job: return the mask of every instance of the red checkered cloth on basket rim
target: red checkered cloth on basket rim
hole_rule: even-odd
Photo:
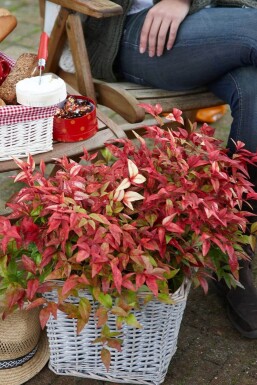
[[[30,107],[19,105],[10,105],[0,108],[0,129],[2,124],[4,125],[20,123],[37,120],[47,118],[54,116],[56,110],[56,106],[44,107]],[[15,63],[11,58],[4,54],[5,53],[0,52],[0,58],[5,60],[13,67]]]

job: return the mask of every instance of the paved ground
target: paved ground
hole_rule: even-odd
[[[226,316],[224,305],[218,296],[212,286],[208,295],[204,295],[200,289],[192,290],[191,291],[180,331],[177,351],[171,362],[164,385],[257,385],[257,341],[244,339],[232,328]],[[0,7],[10,8],[18,19],[18,28],[1,44],[0,49],[16,59],[22,52],[37,52],[40,30],[40,19],[38,13],[37,0],[0,0]],[[104,385],[103,382],[89,379],[82,379],[74,377],[57,376],[46,367],[26,385]],[[0,209],[3,208],[4,203],[13,192],[12,184],[6,174],[1,176]],[[218,134],[222,136],[226,135],[228,125],[231,119],[228,113],[218,124]]]

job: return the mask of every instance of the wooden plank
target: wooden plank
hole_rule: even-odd
[[[69,44],[71,51],[76,72],[77,83],[79,86],[78,90],[81,94],[89,97],[96,101],[96,99],[92,77],[90,65],[86,47],[84,40],[84,36],[81,19],[79,14],[70,14],[67,20],[66,28]]]
[[[49,40],[48,49],[49,55],[46,64],[45,72],[50,72],[57,73],[58,68],[59,66],[59,62],[63,49],[66,39],[66,22],[69,15],[69,11],[62,8],[58,15]]]
[[[206,89],[197,89],[185,91],[170,91],[159,89],[154,89],[143,88],[139,89],[132,89],[128,90],[135,98],[139,100],[151,98],[166,98],[181,97],[192,95],[195,97],[198,95],[210,93],[211,92]]]
[[[122,7],[108,0],[55,0],[51,0],[51,2],[60,5],[65,8],[73,10],[73,11],[98,18],[116,16],[114,15],[119,15],[123,13]]]
[[[94,83],[96,92],[97,98],[98,103],[110,108],[126,119],[128,121],[132,123],[144,120],[145,115],[145,111],[140,107],[138,105],[139,102],[128,92],[122,88],[109,87],[109,83],[99,81]]]
[[[196,95],[181,96],[170,98],[161,98],[153,99],[155,98],[144,99],[143,103],[155,104],[160,103],[162,107],[164,112],[168,112],[174,107],[179,109],[183,111],[187,111],[199,109],[224,104],[224,102],[211,93],[207,93],[203,94]]]
[[[54,163],[54,158],[59,158],[65,155],[71,158],[76,158],[83,154],[83,148],[85,148],[89,151],[94,151],[98,150],[103,147],[105,142],[112,139],[117,138],[109,128],[106,128],[98,131],[93,137],[88,139],[84,141],[76,142],[69,143],[55,142],[53,146],[53,150],[42,154],[33,155],[33,158],[36,164],[39,164],[42,159],[46,163]],[[18,167],[12,159],[7,161],[0,161],[0,172],[1,173],[18,169]],[[26,157],[22,159],[26,159]]]
[[[126,82],[121,81],[117,82],[109,82],[105,84],[107,84],[111,87],[118,89],[120,89],[118,88],[124,89],[134,95],[138,95],[140,97],[138,98],[145,97],[149,97],[149,95],[154,94],[152,95],[169,96],[185,95],[192,94],[196,94],[206,92],[208,92],[208,89],[203,87],[195,88],[190,90],[182,91],[170,91],[147,86],[145,86],[129,82]],[[94,79],[95,83],[100,81]]]

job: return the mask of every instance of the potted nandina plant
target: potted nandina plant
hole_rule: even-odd
[[[107,145],[103,152],[103,159],[96,161],[96,154],[90,155],[85,151],[80,164],[66,158],[58,159],[59,170],[52,176],[46,177],[44,163],[36,170],[31,156],[27,162],[16,160],[21,170],[14,180],[27,184],[7,205],[13,211],[9,216],[0,218],[1,292],[4,297],[7,313],[16,308],[43,306],[40,315],[42,327],[47,324],[51,353],[50,365],[56,373],[79,375],[87,377],[140,382],[144,380],[160,383],[165,375],[171,358],[175,351],[178,330],[184,308],[190,280],[207,291],[208,279],[214,271],[219,278],[224,278],[229,286],[238,284],[238,259],[247,258],[243,245],[253,242],[253,237],[245,235],[248,213],[240,210],[244,198],[257,199],[247,176],[247,164],[256,162],[256,155],[245,150],[242,143],[237,143],[237,152],[231,159],[218,140],[213,137],[213,129],[204,124],[198,131],[195,124],[188,131],[182,125],[181,111],[175,109],[166,118],[181,124],[176,130],[165,130],[158,126],[146,127],[145,139],[136,134],[137,142],[123,138]],[[162,124],[159,114],[161,107],[144,106]]]

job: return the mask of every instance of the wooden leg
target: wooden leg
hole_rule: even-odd
[[[48,48],[49,55],[47,60],[45,72],[50,72],[57,73],[59,66],[59,62],[67,36],[66,35],[66,22],[69,15],[69,11],[67,9],[61,8],[50,37]]]
[[[82,95],[86,95],[96,101],[96,99],[90,66],[89,60],[86,48],[83,31],[81,19],[79,14],[70,14],[67,20],[67,35],[71,52],[75,67],[76,73],[77,83],[79,87],[79,91]]]

